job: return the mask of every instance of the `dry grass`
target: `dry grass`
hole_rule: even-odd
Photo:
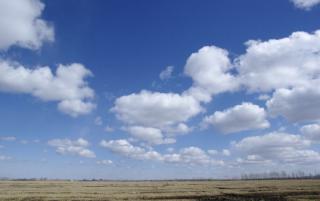
[[[298,201],[303,201],[307,200],[312,201],[320,200],[320,180],[266,180],[262,181],[182,181],[132,182],[100,182],[44,181],[0,181],[0,200],[43,201],[41,200],[49,201],[93,200],[97,201],[118,200],[128,200],[132,201],[143,200],[166,200],[170,201],[177,200],[197,200],[201,201],[210,200],[229,200],[274,201],[283,201],[287,200]]]

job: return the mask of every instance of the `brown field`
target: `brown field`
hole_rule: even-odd
[[[234,200],[247,201],[304,201],[308,200],[313,201],[320,200],[320,180],[262,180],[260,181],[159,181],[127,182],[95,182],[63,181],[0,181],[0,200],[14,200],[33,201],[48,200],[52,201],[91,200],[99,201],[118,200],[128,200],[132,201],[143,200],[165,200],[172,201],[177,200],[181,201],[185,200],[206,201],[213,200],[220,201]]]

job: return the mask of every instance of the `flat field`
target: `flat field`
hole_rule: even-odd
[[[82,200],[107,201],[128,200],[132,201],[143,200],[167,200],[165,201],[184,200],[207,201],[211,200],[224,201],[230,200],[233,201],[237,200],[244,201],[304,201],[320,201],[320,180],[259,180],[255,181],[152,181],[130,182],[104,182],[56,181],[0,181],[0,200],[9,200],[38,201],[42,200],[49,201],[71,201]]]

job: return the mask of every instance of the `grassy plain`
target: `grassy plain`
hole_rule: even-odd
[[[0,181],[0,200],[9,201],[13,200],[18,201],[79,201],[109,201],[128,200],[133,201],[144,200],[189,201],[193,200],[198,201],[205,201],[214,200],[218,201],[237,200],[243,201],[247,200],[254,201],[320,201],[320,180],[260,180],[258,181],[152,181],[130,182],[105,182],[56,181]]]

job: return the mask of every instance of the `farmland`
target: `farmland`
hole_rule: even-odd
[[[196,200],[200,201],[213,200],[221,201],[224,200],[231,200],[270,201],[293,201],[320,200],[320,180],[258,180],[254,181],[138,181],[128,181],[124,182],[116,181],[45,181],[0,181],[0,200],[41,201],[39,200],[50,201],[93,200],[97,201],[118,200],[130,200],[134,201],[143,200],[164,200],[171,201],[175,200],[186,201]]]

